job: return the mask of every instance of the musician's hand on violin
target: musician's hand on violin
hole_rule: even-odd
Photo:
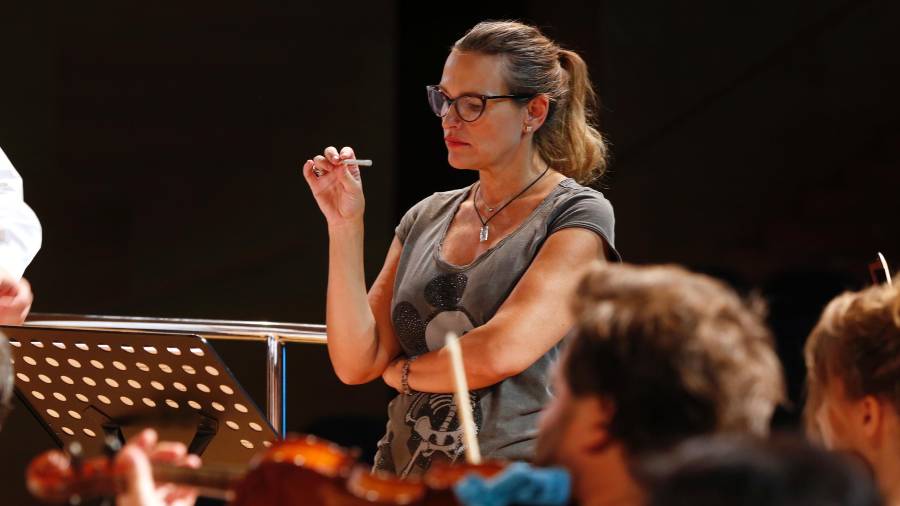
[[[122,448],[116,457],[116,464],[124,473],[127,483],[125,491],[117,497],[117,506],[189,506],[195,503],[198,494],[191,488],[169,484],[158,485],[154,482],[150,462],[171,464],[194,468],[198,468],[201,463],[197,455],[188,455],[186,447],[182,443],[157,442],[157,433],[150,428],[142,432]]]
[[[402,382],[402,370],[405,357],[402,356],[394,359],[385,370],[382,375],[382,379],[387,385],[401,393],[403,393]]]
[[[0,324],[10,324],[17,325],[23,323],[31,307],[33,296],[30,285],[25,278],[18,279],[8,273],[4,270],[0,269]]]
[[[327,147],[322,155],[315,156],[312,160],[307,160],[302,169],[305,178],[322,212],[325,216],[329,226],[340,226],[347,223],[360,222],[363,215],[365,204],[359,167],[343,165],[340,160],[355,159],[355,154],[351,147],[344,147],[339,153],[335,147]]]

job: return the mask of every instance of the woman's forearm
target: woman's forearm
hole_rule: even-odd
[[[366,290],[363,253],[364,228],[361,220],[337,227],[329,227],[329,265],[326,310],[327,344],[330,357],[336,373],[343,382],[353,384],[363,383],[378,377],[383,369],[377,371],[378,342],[374,315],[368,301]]]
[[[495,384],[520,372],[509,361],[503,360],[494,348],[489,336],[477,334],[491,332],[487,329],[476,329],[460,339],[467,382],[470,390],[484,388]],[[442,348],[419,356],[410,364],[408,380],[409,387],[416,391],[434,393],[452,393],[454,389],[454,380],[448,351]],[[401,368],[403,363],[398,361],[393,367]]]

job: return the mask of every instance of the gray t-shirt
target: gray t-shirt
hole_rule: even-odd
[[[503,303],[528,268],[549,235],[564,228],[579,227],[595,232],[605,240],[611,261],[620,259],[613,246],[614,219],[612,206],[600,192],[567,179],[560,182],[515,231],[464,267],[451,264],[441,257],[441,246],[452,219],[472,188],[436,193],[420,202],[407,212],[396,229],[396,234],[403,247],[397,270],[392,305],[392,323],[404,353],[411,357],[442,348],[446,332],[452,331],[459,335],[486,323]],[[462,433],[452,394],[419,393],[408,396],[400,394],[391,401],[386,435],[379,441],[374,467],[404,476],[422,474],[436,459],[453,462],[464,453]],[[551,395],[547,371],[559,352],[558,344],[525,371],[490,387],[471,392],[480,448],[486,457],[528,461],[532,456],[538,414]]]

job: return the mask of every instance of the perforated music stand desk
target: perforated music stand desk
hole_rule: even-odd
[[[278,438],[275,431],[206,340],[195,335],[148,332],[83,330],[34,327],[0,326],[0,330],[8,337],[13,353],[17,395],[61,447],[78,440],[87,457],[103,453],[105,436],[112,435],[124,440],[147,426],[157,429],[163,439],[186,442],[192,453],[202,454],[205,463],[243,464]]]

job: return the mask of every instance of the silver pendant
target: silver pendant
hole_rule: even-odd
[[[489,232],[488,231],[488,227],[487,225],[483,225],[480,230],[480,242],[483,242],[487,241]]]

